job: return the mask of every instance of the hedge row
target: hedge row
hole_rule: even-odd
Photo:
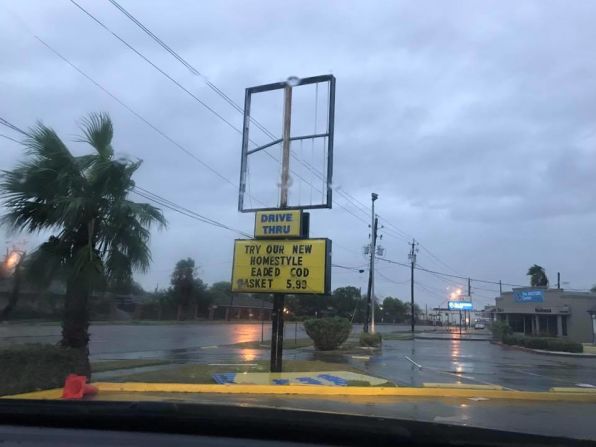
[[[583,352],[583,348],[582,344],[569,340],[559,338],[539,337],[529,337],[521,335],[505,335],[502,340],[504,344],[522,346],[527,348],[553,351],[566,352],[579,353]]]
[[[7,347],[0,349],[0,395],[8,395],[62,387],[68,374],[78,372],[85,359],[85,355],[82,351],[46,344],[21,344]]]

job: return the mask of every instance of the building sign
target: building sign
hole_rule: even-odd
[[[552,309],[551,308],[537,307],[535,308],[535,312],[540,313],[552,313]]]
[[[301,237],[302,233],[302,210],[280,210],[278,211],[257,211],[255,217],[255,225],[254,238],[282,238]]]
[[[524,291],[514,291],[513,296],[514,300],[519,303],[523,303],[532,302],[532,303],[539,302],[544,302],[544,290],[526,290]]]
[[[472,302],[468,301],[448,301],[448,309],[451,310],[473,310],[473,307]]]
[[[304,239],[300,240],[235,240],[232,280],[232,292],[259,293],[318,294],[328,294],[330,287],[330,267],[331,241],[327,239]]]

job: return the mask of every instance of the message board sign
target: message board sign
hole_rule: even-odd
[[[473,310],[473,307],[472,302],[468,301],[448,301],[448,309],[451,310]]]
[[[317,294],[328,294],[330,287],[330,265],[331,241],[327,239],[304,239],[300,240],[235,240],[232,279],[232,292],[257,293]]]
[[[255,223],[254,238],[289,238],[302,236],[302,210],[280,210],[278,211],[258,211],[255,215]]]
[[[524,291],[514,291],[513,294],[514,300],[519,303],[534,302],[544,302],[544,290],[526,290]]]

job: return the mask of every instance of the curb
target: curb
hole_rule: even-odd
[[[555,351],[551,351],[535,349],[514,345],[507,345],[503,343],[494,340],[490,340],[490,343],[504,347],[537,354],[555,356],[565,357],[582,358],[596,358],[596,354],[588,353],[574,353]]]
[[[443,337],[429,336],[431,337],[423,336],[415,336],[416,341],[417,340],[438,340],[451,341],[455,340],[462,341],[491,341],[490,338],[478,338],[456,337]]]
[[[102,393],[193,393],[243,395],[303,395],[308,396],[383,397],[457,398],[473,398],[482,397],[488,399],[549,401],[567,401],[596,403],[596,392],[573,391],[550,391],[544,392],[503,390],[472,387],[472,386],[454,388],[452,384],[432,384],[434,387],[350,387],[299,385],[239,385],[160,383],[117,383],[100,382],[92,384],[98,388],[100,397]],[[4,396],[0,399],[45,399],[56,400],[62,397],[62,389],[49,390],[10,396]]]

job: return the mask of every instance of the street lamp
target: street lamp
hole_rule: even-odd
[[[24,253],[23,251],[14,249],[8,252],[4,260],[1,265],[0,276],[4,277],[8,277],[12,275],[20,263],[23,257]]]

